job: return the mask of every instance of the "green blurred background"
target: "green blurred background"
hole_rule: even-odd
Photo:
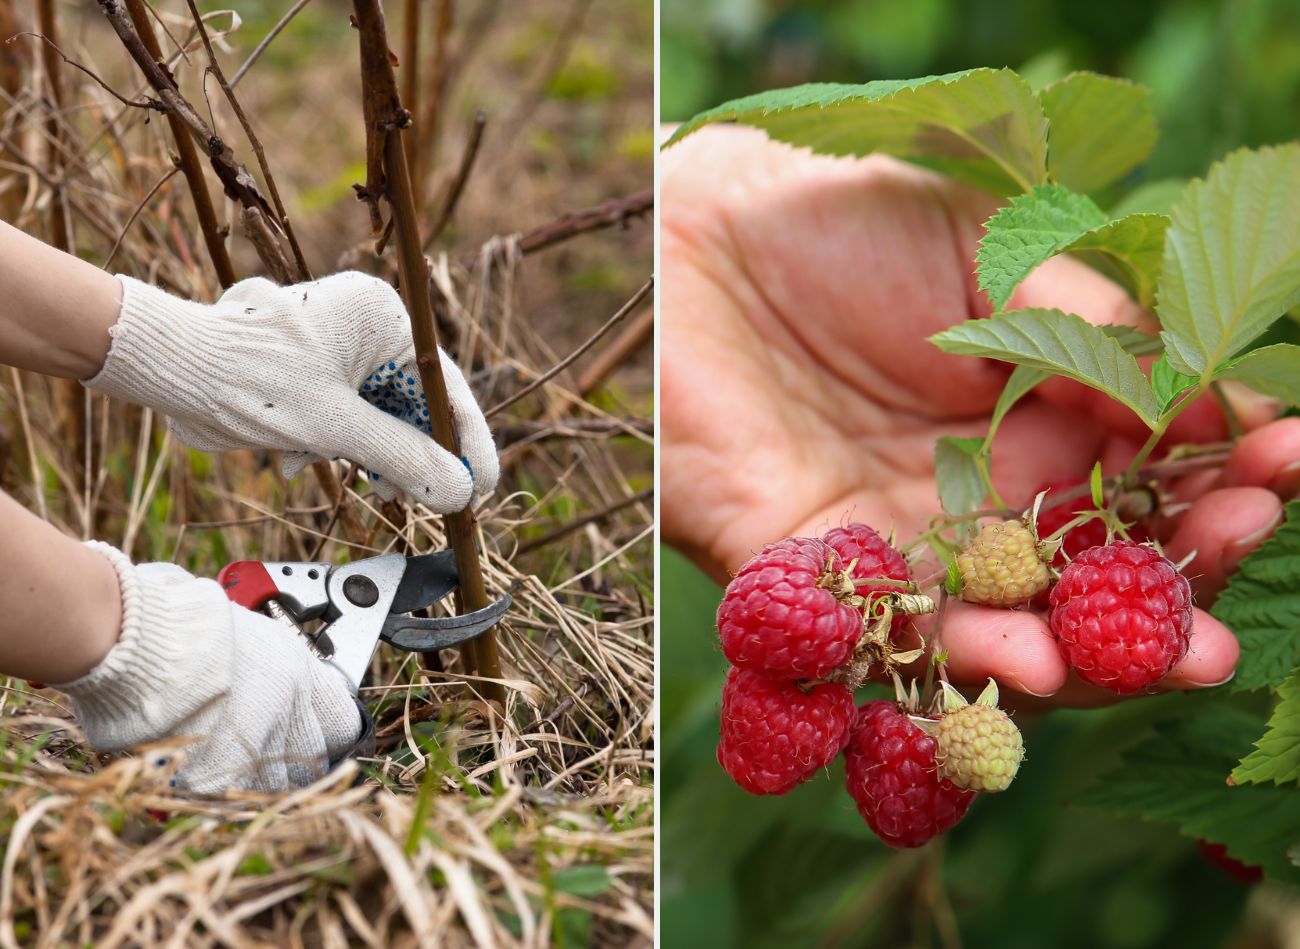
[[[981,800],[942,846],[897,855],[874,840],[843,791],[840,765],[782,798],[753,798],[731,784],[714,760],[719,698],[726,667],[712,625],[720,589],[668,548],[661,562],[662,747],[662,945],[674,947],[904,946],[1089,947],[1300,947],[1300,909],[1291,890],[1238,884],[1172,829],[1073,809],[1068,802],[1163,718],[1179,715],[1192,700],[1173,695],[1098,711],[1019,717],[1030,757],[1011,791]],[[1078,68],[1130,77],[1151,87],[1161,140],[1138,181],[1197,174],[1231,148],[1293,139],[1300,124],[1300,2],[1296,0],[1161,0],[1154,2],[1043,0],[662,0],[662,117],[675,122],[736,95],[809,81],[853,82],[918,76],[978,66],[1013,66],[1038,86]]]

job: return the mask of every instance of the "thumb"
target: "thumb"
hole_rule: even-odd
[[[447,513],[463,510],[469,503],[473,487],[470,473],[462,462],[421,431],[373,406],[357,395],[350,395],[339,408],[337,417],[344,420],[330,435],[327,444],[321,446],[323,453],[338,455],[363,466],[437,513]]]

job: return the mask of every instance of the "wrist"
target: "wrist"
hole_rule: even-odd
[[[109,545],[94,541],[85,544],[115,572],[120,593],[120,632],[102,659],[83,675],[71,681],[49,684],[67,695],[92,747],[111,752],[168,736],[183,723],[189,722],[229,691],[233,657],[231,605],[215,582],[198,581],[174,565],[153,565],[152,571],[134,566],[124,554]]]
[[[124,275],[114,278],[120,289],[120,312],[117,320],[108,330],[110,343],[97,373],[83,381],[84,386],[109,395],[162,411],[167,411],[168,395],[180,379],[190,377],[201,369],[191,357],[195,341],[212,335],[205,318],[209,306],[176,297],[159,288]],[[207,347],[214,352],[220,352],[220,347]]]

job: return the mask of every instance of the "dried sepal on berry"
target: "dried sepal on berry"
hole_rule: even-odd
[[[911,572],[905,557],[893,545],[893,536],[885,538],[868,525],[854,522],[828,531],[820,538],[839,556],[839,564],[849,582],[849,587],[842,592],[862,598],[857,603],[866,611],[878,597],[895,592],[904,592],[911,589]],[[891,631],[892,636],[896,639],[900,636],[905,625],[906,617],[896,613]]]
[[[849,663],[842,671],[844,681],[856,690],[878,666],[887,675],[896,675],[898,669],[919,659],[925,652],[924,646],[908,650],[899,650],[892,633],[897,618],[935,612],[934,600],[924,594],[900,592],[877,598],[865,606],[864,630]]]

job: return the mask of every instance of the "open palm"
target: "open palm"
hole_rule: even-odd
[[[770,142],[752,129],[718,127],[701,131],[663,154],[662,534],[719,580],[770,540],[793,534],[814,534],[851,519],[912,536],[938,512],[931,453],[940,434],[982,435],[1010,368],[1003,364],[943,354],[925,338],[957,322],[986,315],[989,309],[972,276],[975,247],[994,200],[923,170],[880,156],[858,161],[820,157]],[[1180,490],[1191,503],[1165,538],[1172,557],[1198,551],[1191,569],[1199,603],[1208,605],[1235,564],[1276,526],[1300,456],[1300,420],[1267,423],[1273,409],[1259,400],[1242,399],[1236,409],[1252,433],[1240,442],[1224,472],[1189,480]],[[995,445],[994,481],[1008,503],[1025,503],[1041,483],[1083,477],[1098,458],[1111,470],[1129,461],[1141,440],[1140,423],[1099,395],[1074,384],[1053,381],[1022,402],[1004,422]],[[1041,614],[960,605],[950,612],[943,631],[955,677],[975,680],[991,674],[1013,688],[1040,695],[1059,692],[1068,676]],[[1041,268],[1021,287],[1012,306],[1058,306],[1097,322],[1151,323],[1119,288],[1072,259],[1059,258]],[[1167,680],[1175,686],[1207,685],[1229,677],[1237,659],[1237,642],[1219,623],[1199,611],[1191,652]],[[1222,416],[1209,401],[1182,415],[1169,437],[1176,441],[1210,441],[1225,437]],[[1091,703],[1100,696],[1073,681],[1057,700]]]

